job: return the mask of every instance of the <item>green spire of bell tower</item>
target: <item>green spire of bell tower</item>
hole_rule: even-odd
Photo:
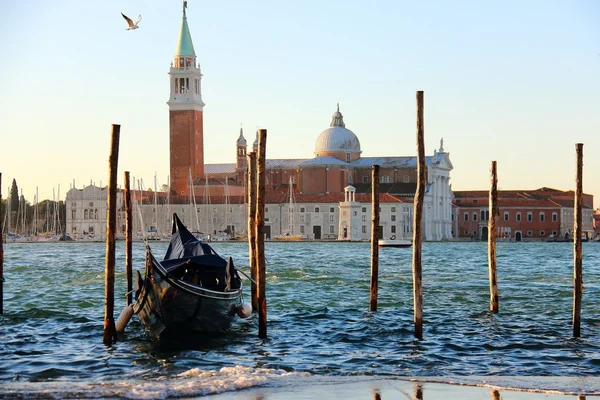
[[[180,56],[196,57],[187,21],[186,15],[187,1],[183,1],[183,14],[181,27],[175,53],[175,57]]]

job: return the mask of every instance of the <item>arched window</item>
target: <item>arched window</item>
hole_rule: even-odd
[[[95,209],[95,212],[94,219],[98,219],[98,209]]]
[[[389,176],[381,176],[380,179],[380,183],[390,183],[392,182],[392,178]]]
[[[84,212],[84,219],[88,219],[88,209],[85,209]]]

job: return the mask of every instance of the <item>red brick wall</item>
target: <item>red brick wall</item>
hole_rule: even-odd
[[[170,178],[172,190],[175,194],[180,195],[183,191],[184,196],[189,194],[189,172],[191,168],[193,178],[204,177],[203,138],[203,115],[202,111],[188,110],[175,111],[171,110],[169,115],[170,135]]]
[[[301,186],[300,191],[305,194],[314,193],[325,193],[326,172],[325,168],[306,168],[301,171],[302,176],[301,181]]]

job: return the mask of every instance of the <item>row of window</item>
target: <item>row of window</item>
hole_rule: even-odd
[[[481,210],[481,220],[489,220],[489,210]],[[533,212],[527,212],[527,222],[533,222]],[[517,212],[514,219],[518,222],[522,221],[522,216],[521,212]],[[545,213],[540,211],[539,216],[539,222],[545,222]],[[504,213],[504,221],[510,221],[510,214],[507,210]],[[552,214],[552,222],[557,222],[558,218],[558,213],[554,212]],[[477,222],[478,217],[478,213],[474,212],[472,214],[472,220]],[[469,213],[465,211],[464,216],[464,220],[467,221],[469,220]]]
[[[329,225],[329,233],[334,235],[335,231],[335,225]],[[390,227],[392,235],[393,234],[397,233],[397,227],[394,225]],[[361,229],[361,230],[363,234],[367,233],[367,226],[362,224]],[[305,233],[305,226],[301,224],[300,229],[300,233],[303,234]],[[410,230],[405,228],[405,232],[403,233],[407,233],[411,231]],[[468,231],[465,231],[466,234],[468,234]],[[475,233],[476,235],[476,230]]]
[[[332,222],[336,221],[335,220],[335,215],[330,215],[329,217],[329,221]],[[305,222],[305,216],[303,215],[301,215],[299,219],[300,222]],[[367,221],[367,217],[366,215],[362,215],[361,218],[362,222]],[[397,220],[396,217],[396,215],[391,215],[391,221],[394,222]],[[291,219],[291,216],[288,217]],[[355,214],[356,216],[356,211]]]
[[[540,230],[539,232],[539,236],[541,237],[545,237],[545,232],[544,230]],[[526,236],[533,236],[533,231],[531,230],[527,230],[526,234],[528,235]],[[557,236],[557,231],[555,230],[552,231],[552,236]],[[472,234],[474,235],[472,236],[477,236],[477,230],[473,230]],[[464,234],[468,236],[469,234],[469,230],[465,230],[464,233]]]
[[[98,210],[99,209],[84,209],[84,219],[99,219]],[[77,214],[75,209],[73,209],[72,212],[72,219],[77,219]]]
[[[306,208],[304,207],[300,207],[300,213],[304,213],[306,212]],[[330,207],[329,210],[330,213],[335,213],[335,207]],[[315,206],[314,211],[316,213],[320,212],[320,207],[316,207]],[[392,213],[396,212],[396,207],[392,206],[391,211]],[[365,213],[367,212],[367,207],[362,207],[362,212]],[[268,212],[268,208],[265,208],[265,212]],[[379,209],[380,213],[381,211],[381,206]],[[290,208],[290,212],[294,210]],[[216,208],[215,211],[216,213]]]

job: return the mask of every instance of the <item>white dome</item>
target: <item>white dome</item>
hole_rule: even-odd
[[[338,109],[333,115],[330,127],[322,132],[317,139],[315,147],[315,154],[320,155],[323,153],[339,152],[352,153],[361,153],[360,147],[360,143],[356,135],[350,130],[345,127],[342,114],[339,111],[339,104]]]

